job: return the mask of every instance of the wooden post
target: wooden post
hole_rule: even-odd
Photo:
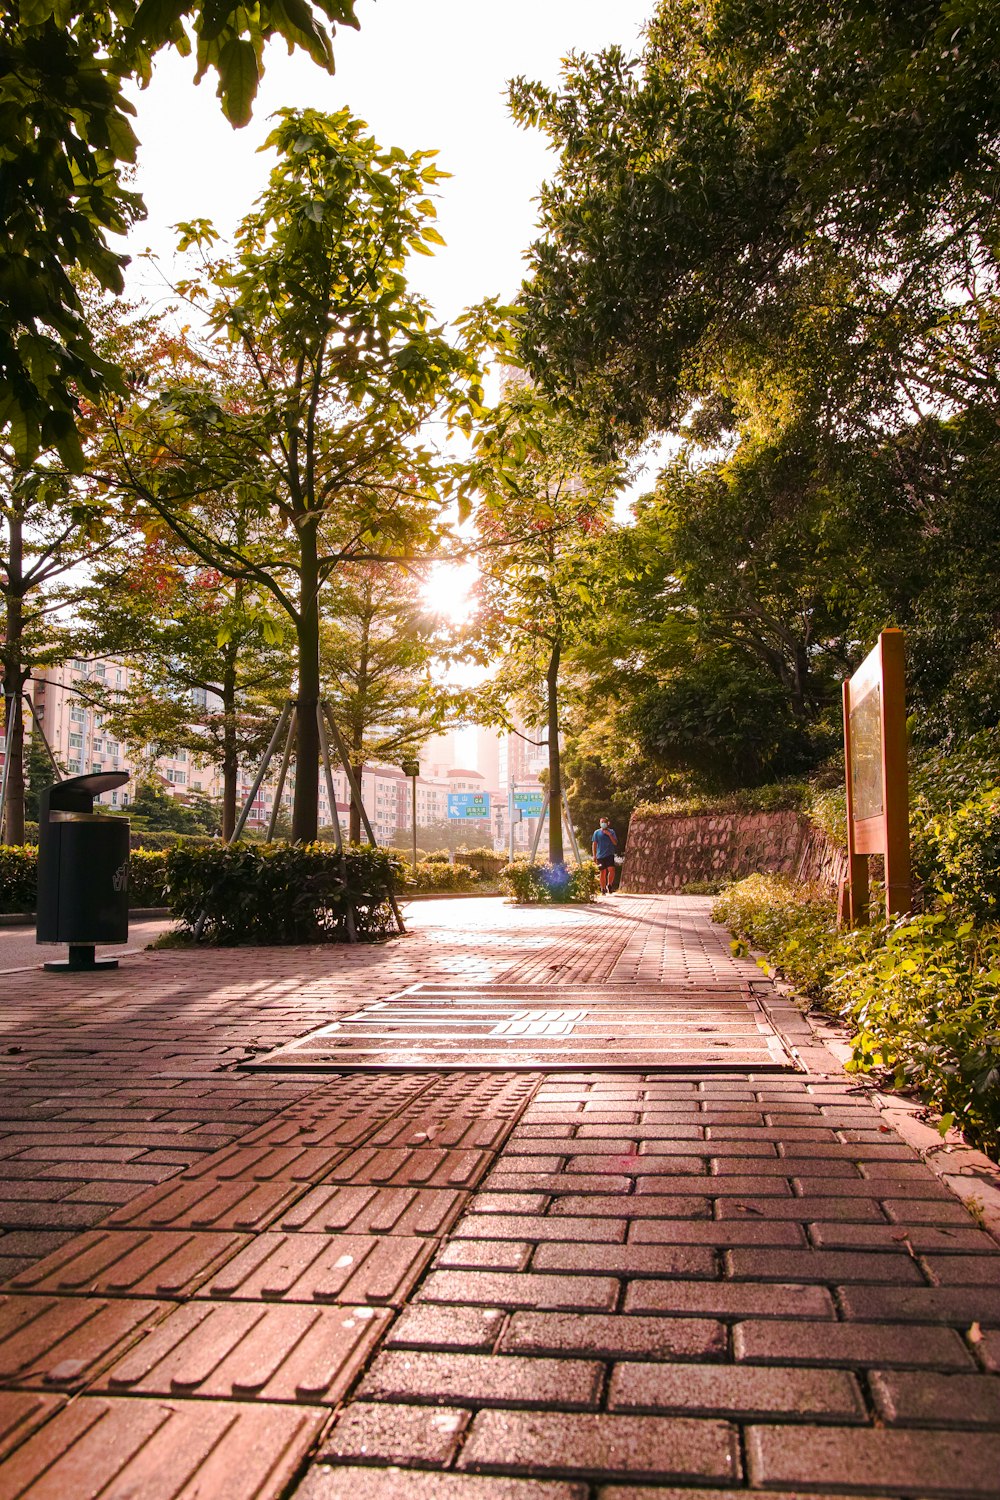
[[[889,628],[880,634],[879,640],[882,674],[882,722],[883,807],[885,820],[884,849],[887,917],[909,912],[912,901],[909,840],[908,790],[903,631]]]

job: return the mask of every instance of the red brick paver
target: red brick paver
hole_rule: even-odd
[[[347,1013],[413,986],[538,985],[541,1004],[560,1006],[558,991],[593,981],[731,996],[761,975],[734,957],[698,898],[613,897],[586,911],[515,910],[489,900],[411,908],[411,935],[380,948],[155,953],[102,976],[20,975],[2,1013],[0,1091],[0,1498],[71,1500],[83,1495],[282,1500],[717,1500],[727,1495],[981,1498],[1000,1495],[1000,1250],[811,1036],[797,1011],[762,992],[763,1004],[806,1065],[806,1072],[530,1072],[247,1073],[241,1067]]]

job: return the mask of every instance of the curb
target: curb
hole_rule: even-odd
[[[37,915],[33,912],[19,913],[0,914],[0,929],[6,928],[29,927],[34,926]],[[170,908],[164,907],[152,908],[129,908],[129,918],[139,920],[172,916]]]

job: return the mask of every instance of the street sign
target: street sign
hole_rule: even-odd
[[[449,793],[447,799],[448,819],[488,819],[491,814],[491,799],[489,793]]]
[[[541,789],[537,790],[514,790],[513,797],[514,807],[528,817],[539,817],[542,813],[544,802],[544,793]]]

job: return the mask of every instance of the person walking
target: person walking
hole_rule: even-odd
[[[600,871],[600,886],[601,894],[611,894],[614,888],[616,865],[615,857],[618,849],[618,838],[607,817],[601,817],[599,826],[592,835],[592,853]]]

